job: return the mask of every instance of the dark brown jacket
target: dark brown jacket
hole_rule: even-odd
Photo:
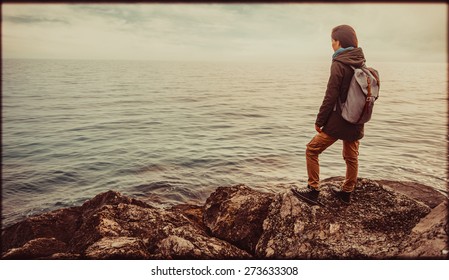
[[[330,72],[330,77],[327,85],[327,89],[315,123],[317,126],[322,127],[324,132],[334,138],[350,141],[360,140],[364,134],[364,125],[355,125],[348,122],[341,117],[341,111],[338,105],[336,107],[336,111],[333,111],[338,98],[343,102],[346,100],[348,89],[354,72],[350,66],[358,67],[362,66],[365,62],[364,54],[361,48],[357,48],[345,51],[341,53],[333,59]]]

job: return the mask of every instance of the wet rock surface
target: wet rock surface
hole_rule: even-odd
[[[167,209],[153,207],[144,202],[110,191],[100,194],[78,207],[61,209],[29,218],[2,230],[2,259],[251,259],[326,259],[447,258],[447,246],[449,227],[447,221],[447,197],[427,186],[421,192],[417,184],[410,183],[409,190],[406,182],[378,181],[360,179],[349,206],[344,205],[333,196],[329,187],[341,185],[341,178],[335,177],[323,181],[320,200],[325,206],[312,206],[298,199],[288,187],[281,193],[268,193],[257,191],[245,185],[218,188],[212,193],[203,206],[183,204]]]

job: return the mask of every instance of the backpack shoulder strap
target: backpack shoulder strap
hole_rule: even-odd
[[[380,88],[380,80],[378,75],[374,69],[367,67],[369,68],[367,68],[370,73],[374,76],[377,82],[377,84]]]

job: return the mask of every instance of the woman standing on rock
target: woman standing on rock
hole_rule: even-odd
[[[364,55],[361,48],[358,47],[358,42],[356,34],[353,28],[348,25],[341,25],[333,28],[331,35],[332,47],[335,52],[332,57],[331,72],[324,98],[315,122],[315,129],[317,133],[307,145],[306,154],[306,158],[308,177],[308,185],[303,189],[291,189],[298,197],[312,204],[317,204],[320,191],[319,178],[319,163],[318,156],[326,149],[338,140],[343,140],[343,157],[346,163],[346,177],[341,189],[332,191],[344,203],[349,204],[351,194],[354,189],[357,182],[358,168],[359,141],[364,135],[364,124],[351,124],[342,118],[340,107],[336,105],[339,97],[342,102],[346,100],[348,90],[354,71],[351,66],[358,68],[364,65],[365,61]]]

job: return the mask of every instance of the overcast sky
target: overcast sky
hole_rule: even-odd
[[[447,4],[298,4],[94,4],[5,4],[2,8],[2,46],[3,58],[107,59],[153,60],[248,61],[328,61],[333,52],[331,48],[330,33],[333,27],[342,24],[348,24],[354,27],[358,35],[359,43],[369,61],[401,61],[446,62],[447,42]]]

